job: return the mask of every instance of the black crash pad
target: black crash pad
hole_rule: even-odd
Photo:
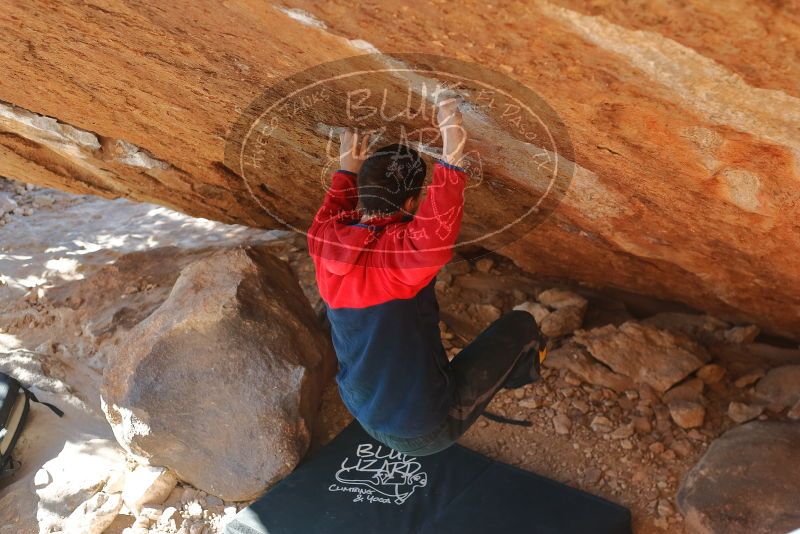
[[[410,457],[397,453],[368,436],[354,421],[337,437],[306,460],[291,474],[254,503],[241,511],[225,530],[225,534],[402,534],[567,533],[626,534],[631,532],[630,512],[624,507],[526,471],[496,461],[458,445],[431,456]]]

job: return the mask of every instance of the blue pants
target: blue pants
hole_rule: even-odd
[[[494,395],[508,383],[519,385],[530,382],[531,369],[538,354],[539,345],[544,343],[533,317],[529,312],[514,310],[497,319],[449,363],[448,372],[455,385],[451,408],[446,419],[433,431],[420,437],[406,438],[388,435],[365,428],[366,432],[374,438],[395,450],[413,456],[421,456],[433,454],[447,448],[463,435],[484,411]]]

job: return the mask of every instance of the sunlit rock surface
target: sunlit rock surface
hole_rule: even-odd
[[[241,112],[270,85],[315,65],[367,52],[419,52],[449,56],[484,66],[527,86],[547,102],[562,120],[572,146],[573,178],[561,203],[547,220],[513,241],[488,239],[479,244],[508,256],[528,270],[675,299],[730,320],[760,324],[768,332],[800,337],[800,166],[799,11],[790,4],[761,1],[642,2],[633,8],[620,2],[567,0],[488,8],[484,3],[384,2],[353,7],[341,1],[262,2],[235,0],[228,2],[119,3],[42,6],[35,2],[11,3],[0,21],[3,71],[0,90],[0,175],[71,191],[155,202],[198,216],[262,227],[280,226],[267,211],[301,228],[307,224],[322,195],[320,171],[325,168],[325,126],[336,126],[337,111],[321,105],[283,126],[280,137],[264,146],[258,184],[248,183],[225,157],[226,139]],[[537,185],[526,178],[530,165],[516,135],[500,127],[501,117],[491,114],[482,122],[469,122],[486,180],[468,191],[463,240],[470,240],[503,222],[505,203],[511,212],[525,204]]]

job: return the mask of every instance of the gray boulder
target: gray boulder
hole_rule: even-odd
[[[685,518],[688,531],[692,533],[747,534],[774,533],[787,533],[800,526],[800,492],[797,485],[800,480],[800,423],[766,422],[751,422],[730,430],[713,442],[703,457],[686,475],[677,494],[677,502]]]
[[[182,271],[165,303],[130,331],[106,369],[102,391],[104,411],[120,444],[140,461],[170,468],[183,480],[211,494],[232,501],[252,499],[295,468],[307,449],[323,386],[334,368],[333,350],[314,313],[288,266],[259,247],[241,247],[225,250],[192,263]]]

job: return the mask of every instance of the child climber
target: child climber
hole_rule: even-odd
[[[497,319],[449,363],[440,338],[438,307],[434,286],[437,273],[452,257],[463,214],[463,197],[467,176],[460,165],[466,138],[457,101],[451,99],[438,105],[437,120],[443,140],[443,160],[436,163],[426,197],[420,200],[427,165],[415,150],[403,145],[389,145],[367,157],[368,138],[348,130],[340,136],[340,169],[334,173],[332,183],[308,232],[308,245],[316,270],[316,277],[331,326],[333,342],[339,364],[337,381],[344,404],[372,437],[400,452],[416,456],[433,454],[453,444],[469,428],[500,389],[519,387],[538,379],[540,349],[545,346],[531,313],[515,310]]]

